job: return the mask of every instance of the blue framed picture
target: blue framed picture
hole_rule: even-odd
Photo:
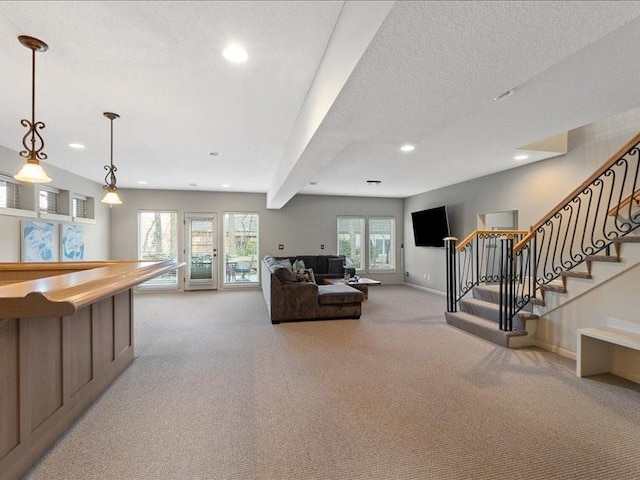
[[[84,237],[84,226],[73,224],[61,224],[61,261],[80,261],[84,260],[84,252],[85,248]]]
[[[23,221],[22,226],[22,238],[21,246],[23,262],[50,262],[57,261],[57,251],[55,229],[54,223],[37,221]]]

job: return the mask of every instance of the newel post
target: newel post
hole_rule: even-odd
[[[457,237],[446,237],[444,240],[446,252],[446,274],[447,312],[457,312],[456,291],[457,276],[456,263],[456,247]]]

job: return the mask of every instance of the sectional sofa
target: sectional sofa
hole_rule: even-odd
[[[265,256],[262,260],[261,277],[261,285],[272,323],[276,324],[281,322],[290,321],[325,319],[340,319],[345,318],[358,319],[361,315],[361,305],[364,298],[362,292],[346,285],[322,285],[322,280],[328,277],[339,278],[344,275],[344,257],[334,256],[316,256],[282,257]],[[293,265],[297,259],[303,259],[306,268],[318,268],[318,273],[314,270],[316,283],[308,281],[299,281],[296,273],[278,261],[289,258],[289,264]],[[326,269],[321,268],[326,264]]]

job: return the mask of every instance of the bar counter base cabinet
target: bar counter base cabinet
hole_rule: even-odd
[[[20,478],[51,446],[56,440],[117,377],[134,359],[133,326],[133,289],[128,289],[90,304],[65,317],[9,318],[0,319],[0,480],[12,480]]]

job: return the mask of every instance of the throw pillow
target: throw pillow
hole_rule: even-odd
[[[307,268],[305,266],[305,265],[304,261],[301,259],[297,259],[299,260],[295,260],[293,264],[293,270],[299,270]]]
[[[296,272],[297,278],[299,282],[308,282],[315,283],[315,277],[313,271],[314,270],[310,268],[308,269],[300,269],[296,270]]]
[[[281,265],[291,271],[293,270],[292,264],[288,258],[284,258],[286,259],[276,260],[277,265]]]
[[[284,267],[279,268],[275,269],[274,273],[282,282],[286,283],[293,282],[297,282],[298,278],[296,274],[291,270]]]

